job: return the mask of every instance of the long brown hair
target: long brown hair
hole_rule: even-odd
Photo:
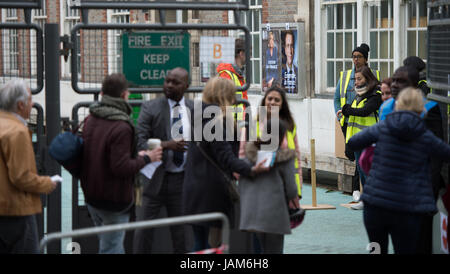
[[[278,86],[272,86],[271,88],[266,91],[260,106],[265,106],[265,102],[268,95],[273,91],[275,91],[279,93],[282,99],[282,104],[280,108],[279,114],[279,118],[285,121],[286,123],[287,130],[291,131],[295,128],[295,123],[291,113],[288,105],[286,93],[284,89]],[[258,119],[259,121],[259,116]]]
[[[357,73],[361,73],[364,77],[366,81],[368,91],[373,91],[374,89],[378,89],[378,87],[380,84],[376,77],[372,72],[372,71],[369,67],[365,66],[358,68],[355,70],[355,74]]]

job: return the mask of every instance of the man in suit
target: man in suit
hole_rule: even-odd
[[[143,103],[137,124],[138,148],[146,149],[146,141],[150,138],[160,139],[163,150],[162,164],[156,169],[151,179],[141,176],[141,180],[144,180],[143,206],[137,209],[137,221],[155,219],[164,205],[167,209],[168,217],[182,216],[182,194],[187,145],[186,141],[190,136],[190,122],[187,112],[192,112],[194,104],[192,100],[184,99],[184,93],[189,86],[188,73],[185,69],[177,67],[171,70],[167,75],[164,82],[163,89],[165,96]],[[134,237],[134,253],[150,253],[152,249],[153,233],[152,229],[137,230]],[[184,226],[178,226],[170,226],[174,253],[186,253]]]

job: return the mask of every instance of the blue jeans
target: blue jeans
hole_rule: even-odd
[[[125,252],[123,244],[125,236],[125,231],[120,231],[106,233],[98,234],[99,240],[99,254],[124,254]],[[88,210],[95,225],[96,226],[111,225],[125,223],[129,223],[130,214],[121,212],[115,212],[103,210],[87,205]]]
[[[194,245],[193,252],[209,249],[210,247],[208,240],[209,238],[209,227],[200,225],[192,225],[194,236]]]
[[[360,166],[359,163],[359,158],[361,157],[362,151],[361,149],[360,151],[356,151],[354,152],[355,156],[356,166],[358,170],[359,175],[361,182],[361,183],[364,187],[365,184],[366,178],[366,176],[364,172]]]

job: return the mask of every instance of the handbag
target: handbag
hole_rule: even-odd
[[[236,180],[232,179],[226,172],[222,170],[208,154],[201,148],[200,143],[201,142],[196,142],[196,144],[198,148],[203,155],[215,168],[219,170],[224,177],[227,182],[226,186],[228,191],[229,196],[232,202],[234,203],[239,202],[240,198],[240,195],[237,189],[237,187]]]
[[[289,208],[290,224],[290,228],[293,229],[297,227],[303,222],[305,214],[306,211],[302,208],[293,209]]]
[[[375,146],[375,144],[364,149],[362,152],[358,162],[361,168],[366,175],[368,175],[371,168],[371,164],[372,164]]]
[[[67,131],[59,134],[51,141],[49,148],[49,152],[50,156],[54,159],[75,177],[79,177],[81,173],[81,165],[83,146],[83,141],[82,137],[77,134],[78,130],[86,120],[87,118],[75,128],[75,129],[71,131]]]

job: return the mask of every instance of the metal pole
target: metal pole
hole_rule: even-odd
[[[60,84],[59,80],[60,55],[60,47],[59,24],[45,24],[45,86],[46,118],[47,147],[53,138],[61,132],[60,117]],[[61,231],[61,187],[59,186],[48,196],[47,209],[47,233],[56,232]],[[47,157],[46,166],[47,175],[61,174],[61,167],[57,162],[49,157]],[[48,253],[55,253],[59,254],[61,251],[61,242],[58,241],[48,246]]]
[[[205,221],[220,220],[222,221],[222,243],[226,248],[224,253],[228,253],[229,241],[229,220],[223,213],[213,212],[214,213],[209,213],[166,218],[144,221],[127,223],[121,224],[109,225],[98,227],[94,227],[75,230],[63,233],[55,233],[47,234],[41,241],[39,245],[42,253],[46,245],[50,245],[54,241],[70,237],[72,238],[83,237],[117,231],[124,231],[148,228],[152,227],[153,228],[190,223],[205,222]]]

